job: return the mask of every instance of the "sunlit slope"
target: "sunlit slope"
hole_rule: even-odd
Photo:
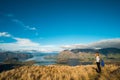
[[[120,66],[112,65],[106,65],[103,69],[102,67],[102,71],[101,73],[97,73],[95,69],[97,67],[94,65],[78,66],[62,66],[56,65],[52,65],[50,66],[25,66],[21,67],[8,71],[0,73],[0,80],[120,80]]]

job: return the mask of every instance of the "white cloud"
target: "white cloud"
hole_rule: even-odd
[[[34,31],[34,33],[37,37],[38,36],[37,29],[36,27],[32,27],[28,25],[26,25],[23,21],[16,18],[15,17],[13,14],[8,14],[4,15],[11,19],[11,21],[15,23],[25,29],[22,30],[25,30]]]
[[[16,42],[10,43],[1,43],[0,45],[0,49],[9,50],[13,51],[24,50],[36,50],[42,52],[51,52],[58,51],[58,52],[63,50],[66,49],[82,48],[92,48],[96,49],[105,48],[112,47],[116,48],[120,48],[120,39],[119,38],[117,39],[111,39],[103,40],[88,44],[80,44],[66,45],[61,46],[63,47],[52,45],[41,45],[38,43],[34,42],[29,39],[23,38],[13,38],[17,41]]]
[[[30,50],[34,50],[42,52],[48,52],[61,51],[61,49],[60,48],[53,45],[41,45],[38,43],[34,42],[29,39],[23,38],[14,38],[16,37],[12,38],[16,40],[16,42],[8,43],[1,43],[0,45],[0,49],[4,50],[15,51],[21,51],[25,50],[29,51]]]
[[[15,37],[10,34],[7,32],[0,32],[0,37],[6,37],[11,38],[15,40],[16,40],[16,42],[8,43],[3,43],[5,42],[0,43],[0,49],[5,50],[15,51],[24,50],[36,50],[42,52],[51,52],[58,51],[58,52],[63,50],[66,49],[82,48],[95,48],[93,49],[107,48],[109,47],[120,48],[120,38],[112,39],[101,40],[99,41],[87,44],[80,44],[66,45],[59,46],[53,45],[41,45],[38,43],[34,42],[29,39],[25,38],[21,38]]]
[[[13,38],[18,41],[11,43],[4,43],[0,44],[0,48],[4,49],[5,50],[10,50],[14,51],[15,50],[28,50],[32,48],[39,47],[39,44],[33,42],[28,39],[18,38]]]
[[[12,19],[13,22],[17,23],[17,24],[22,26],[25,27],[25,25],[21,20],[17,19]]]
[[[66,49],[70,49],[83,48],[87,48],[89,46],[85,44],[74,44],[72,45],[62,45],[61,48]]]
[[[35,27],[33,27],[29,29],[33,30],[37,30],[36,29]]]
[[[25,26],[28,30],[37,30],[35,27]]]
[[[15,43],[20,45],[18,46],[29,46],[27,47],[32,46],[39,46],[39,44],[31,41],[31,40],[23,38],[13,38],[18,41]]]
[[[35,27],[26,26],[24,22],[18,19],[12,19],[12,21],[20,25],[26,29],[24,30],[33,30],[34,31],[38,29]]]
[[[63,49],[58,46],[52,45],[44,45],[41,47],[44,51],[45,52],[54,52],[52,51],[56,52],[59,52],[63,50]]]
[[[117,39],[108,39],[95,42],[87,44],[78,44],[68,45],[64,45],[60,48],[67,49],[83,48],[92,48],[97,49],[104,48],[108,48],[112,47],[116,48],[120,48],[120,38],[115,38]]]
[[[11,35],[7,32],[0,32],[0,37],[11,37]]]
[[[36,27],[25,26],[27,25],[22,21],[16,18],[13,17],[16,17],[12,14],[6,14],[4,15],[10,18],[11,18],[12,21],[20,25],[29,30],[37,30]]]
[[[89,47],[92,47],[95,48],[93,47],[98,48],[104,48],[111,47],[120,48],[120,38],[115,38],[117,39],[109,39],[103,40],[89,44]]]

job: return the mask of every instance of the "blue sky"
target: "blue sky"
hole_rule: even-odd
[[[120,1],[118,0],[0,0],[0,33],[1,31],[0,43],[11,43],[16,42],[16,41],[15,37],[19,38],[28,39],[32,41],[33,42],[38,43],[42,45],[61,45],[82,44],[87,44],[93,42],[94,42],[105,39],[116,39],[120,38]],[[10,35],[10,37],[1,36],[4,34]]]

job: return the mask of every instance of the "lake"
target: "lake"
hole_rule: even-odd
[[[56,64],[56,59],[54,58],[53,57],[55,57],[59,54],[57,53],[34,53],[33,55],[34,57],[27,60],[27,61],[34,60],[35,61],[35,65],[47,65]],[[52,56],[52,58],[48,58],[49,57],[51,57]],[[47,57],[47,58],[46,58],[46,57]]]
[[[57,61],[56,56],[59,54],[57,53],[37,53],[32,55],[34,56],[34,57],[27,60],[27,61],[34,60],[35,61],[35,65],[48,65],[57,64]],[[78,59],[70,59],[65,63],[63,64],[65,65],[74,66],[81,65],[85,65],[92,64],[92,62],[80,62],[80,60]],[[52,55],[52,59],[51,57]],[[46,57],[47,57],[47,58],[46,59]]]

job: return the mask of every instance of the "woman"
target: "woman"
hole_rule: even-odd
[[[100,61],[100,59],[99,52],[96,52],[95,57],[96,57],[96,61],[97,67],[96,71],[99,73],[101,72]]]

